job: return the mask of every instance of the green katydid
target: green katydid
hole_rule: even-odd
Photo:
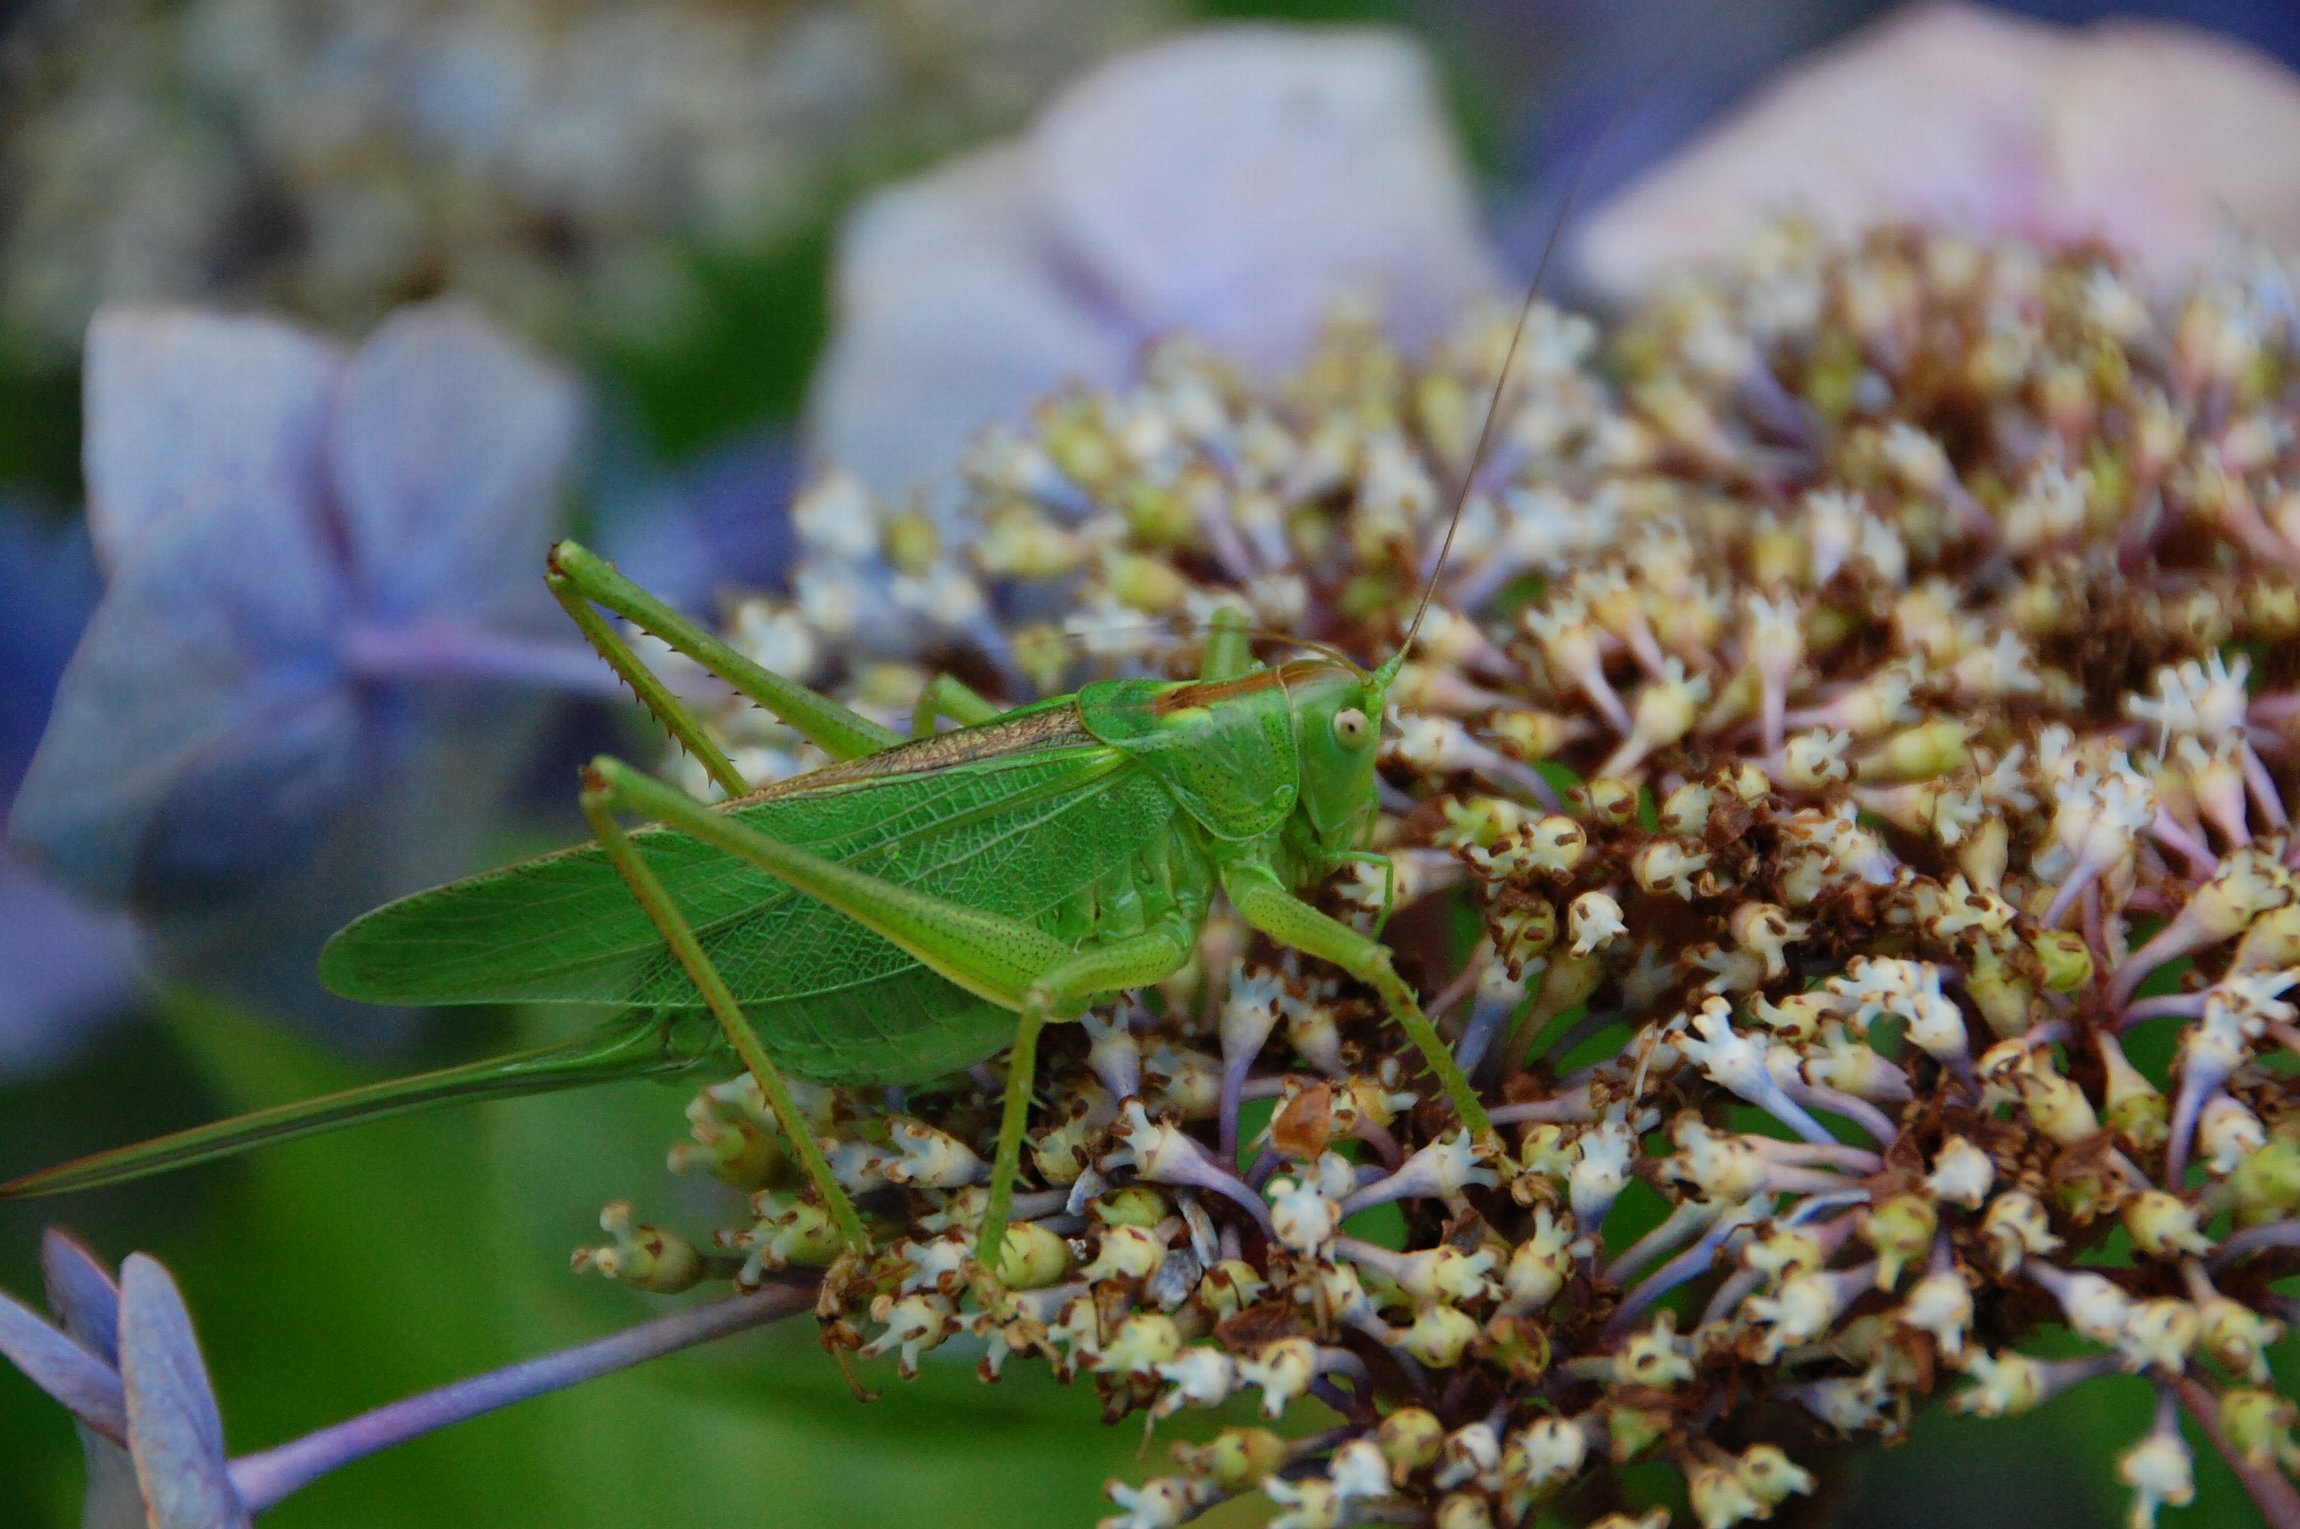
[[[729,795],[711,807],[606,757],[585,771],[584,809],[597,841],[414,895],[356,920],[322,952],[322,979],[345,996],[390,1003],[567,1002],[623,1004],[628,1017],[591,1042],[386,1084],[159,1139],[0,1185],[0,1195],[27,1196],[95,1186],[345,1122],[443,1101],[701,1066],[733,1051],[758,1079],[841,1233],[859,1245],[862,1224],[793,1111],[777,1066],[816,1081],[855,1085],[922,1082],[1012,1049],[981,1250],[994,1268],[1025,1129],[1037,1035],[1047,1021],[1076,1018],[1093,1002],[1169,978],[1189,961],[1217,889],[1254,929],[1370,984],[1419,1049],[1464,1122],[1481,1136],[1491,1130],[1476,1096],[1378,941],[1315,909],[1297,894],[1361,850],[1376,811],[1375,758],[1386,695],[1411,641],[1370,673],[1336,655],[1257,665],[1242,628],[1217,626],[1197,681],[1111,680],[1006,713],[947,678],[922,697],[920,735],[908,739],[750,662],[571,542],[553,551],[548,580],[586,635]],[[830,767],[755,791],[601,615],[600,606],[687,654],[831,754]],[[725,1045],[697,1040],[697,1011],[716,1017]],[[640,814],[660,825],[625,833],[616,812]]]
[[[347,1124],[445,1103],[741,1065],[755,1078],[845,1245],[867,1246],[861,1221],[795,1109],[778,1068],[821,1082],[855,1085],[925,1082],[1012,1048],[978,1260],[995,1272],[1027,1122],[1039,1030],[1107,998],[1169,978],[1188,964],[1217,890],[1255,930],[1372,986],[1477,1139],[1494,1133],[1476,1093],[1378,940],[1315,909],[1298,894],[1364,851],[1378,809],[1376,759],[1386,699],[1426,617],[1497,418],[1524,327],[1592,156],[1584,157],[1569,187],[1506,348],[1439,553],[1396,653],[1370,672],[1336,651],[1262,667],[1241,624],[1215,624],[1196,680],[1112,679],[1007,712],[947,675],[928,684],[907,738],[744,657],[571,541],[551,551],[548,584],[591,644],[728,797],[710,806],[607,757],[586,769],[582,805],[595,842],[408,896],[354,921],[322,950],[321,978],[343,996],[398,1005],[521,1002],[621,1005],[624,1015],[591,1038],[278,1107],[88,1157],[0,1184],[0,1201],[94,1188]],[[695,661],[831,755],[830,766],[756,790],[600,612],[603,608]],[[654,826],[626,833],[617,811],[649,816]]]

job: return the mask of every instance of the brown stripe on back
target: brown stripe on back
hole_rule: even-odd
[[[731,805],[739,806],[807,792],[818,788],[933,770],[1044,748],[1094,744],[1099,742],[1083,725],[1074,704],[912,740],[854,760],[834,764],[753,791]]]
[[[1312,673],[1341,667],[1324,660],[1292,660],[1276,668],[1260,671],[1229,681],[1187,683],[1161,695],[1152,703],[1153,713],[1167,715],[1181,710],[1208,707],[1224,701],[1283,687],[1291,680],[1305,678]]]

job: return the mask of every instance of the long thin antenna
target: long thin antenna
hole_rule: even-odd
[[[1681,32],[1677,44],[1664,52],[1635,90],[1610,111],[1598,134],[1581,153],[1540,252],[1534,273],[1518,312],[1469,461],[1463,471],[1438,556],[1398,650],[1375,672],[1376,681],[1386,688],[1410,652],[1432,602],[1465,511],[1466,504],[1490,446],[1511,373],[1529,321],[1541,295],[1546,275],[1593,165],[1620,125],[1649,99],[1674,61],[1687,33]]]

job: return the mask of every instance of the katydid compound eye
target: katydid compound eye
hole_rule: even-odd
[[[1371,735],[1368,720],[1363,712],[1355,708],[1344,708],[1335,713],[1332,724],[1335,737],[1342,744],[1353,747],[1361,744]]]

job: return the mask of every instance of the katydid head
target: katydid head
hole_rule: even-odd
[[[1360,847],[1376,808],[1375,776],[1387,679],[1346,664],[1312,661],[1288,664],[1281,670],[1297,748],[1299,808],[1320,844],[1336,852]]]

